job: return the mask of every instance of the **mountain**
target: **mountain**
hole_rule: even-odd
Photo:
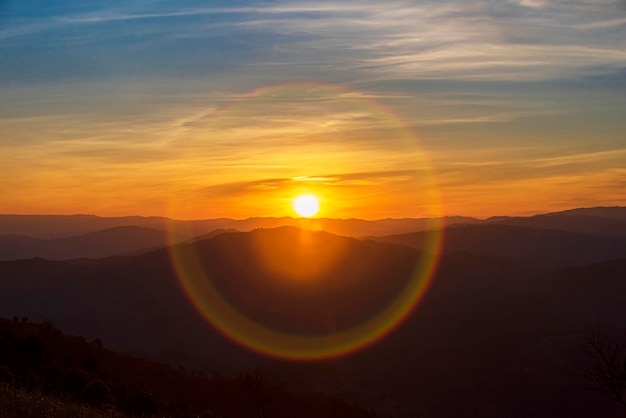
[[[0,261],[21,259],[38,257],[53,260],[81,258],[100,258],[162,247],[168,245],[168,237],[164,231],[134,226],[119,226],[74,237],[54,239],[40,239],[17,235],[0,235]],[[187,237],[175,236],[170,238],[179,242]]]
[[[235,229],[229,228],[231,229],[224,229],[220,228],[212,231],[206,234],[201,235],[193,238],[193,241],[198,241],[210,239],[218,235],[225,233],[235,233],[242,232]]]
[[[583,390],[589,383],[582,376],[591,364],[581,345],[581,337],[586,330],[602,330],[617,338],[623,331],[626,311],[626,259],[612,261],[553,272],[532,274],[528,266],[518,265],[522,273],[511,270],[498,272],[496,265],[486,266],[476,258],[467,256],[448,266],[444,259],[441,273],[423,304],[398,332],[372,349],[375,354],[347,360],[357,362],[352,367],[357,370],[367,364],[381,365],[370,373],[387,383],[385,390],[387,394],[402,393],[416,397],[428,405],[433,416],[508,416],[525,417],[548,416],[617,416],[621,406],[610,398],[598,393]],[[464,275],[469,283],[460,288]]]
[[[443,252],[448,253],[460,252],[521,258],[541,262],[550,263],[555,266],[578,265],[626,257],[626,237],[615,237],[595,236],[554,229],[546,229],[497,223],[498,224],[454,225],[442,230],[443,238]],[[377,237],[372,238],[378,241],[402,244],[418,249],[423,249],[428,232],[416,232],[414,233]],[[528,218],[520,218],[519,221],[528,220]]]
[[[248,233],[224,233],[211,239],[188,244],[179,244],[176,251],[198,253],[216,288],[246,313],[284,330],[319,332],[331,321],[335,328],[348,327],[361,317],[387,303],[410,276],[416,262],[416,252],[406,247],[357,240],[321,232],[303,231],[290,226],[271,230],[258,230]],[[180,287],[167,248],[149,253],[127,257],[59,262],[36,259],[0,263],[0,313],[6,316],[25,315],[40,319],[51,318],[71,332],[101,336],[123,350],[159,351],[176,350],[197,353],[205,352],[204,346],[213,345],[215,349],[236,354],[242,350],[232,349],[230,344],[211,344],[215,334],[195,311]]]
[[[321,230],[339,235],[358,237],[393,235],[416,232],[453,225],[497,224],[547,229],[557,229],[572,232],[610,237],[626,237],[626,207],[598,207],[575,209],[526,217],[495,217],[483,220],[470,217],[456,216],[448,216],[436,219],[430,218],[381,219],[377,220],[317,218],[310,219],[284,217],[280,218],[266,217],[256,217],[240,220],[225,218],[194,220],[177,220],[161,217],[143,217],[139,216],[119,217],[101,217],[93,215],[0,215],[0,235],[21,235],[33,238],[44,239],[67,238],[116,227],[125,226],[133,226],[164,231],[171,230],[182,236],[189,238],[202,236],[216,229],[249,231],[260,228],[274,228],[282,226],[294,226],[302,229]]]
[[[315,218],[311,219],[286,217],[280,218],[266,217],[262,218],[258,217],[239,220],[225,218],[198,220],[176,220],[160,217],[102,217],[91,215],[0,215],[0,235],[21,235],[34,238],[45,239],[66,238],[121,226],[133,226],[164,231],[173,230],[176,234],[190,238],[205,235],[216,229],[249,231],[260,228],[274,228],[282,226],[292,226],[304,229],[317,230],[324,230],[338,235],[355,236],[382,235],[430,229],[435,225],[445,225],[462,223],[467,224],[478,222],[477,219],[457,216],[438,219],[424,218],[391,219],[373,220]]]
[[[165,230],[168,222],[167,218],[134,216],[124,217],[101,217],[93,215],[16,215],[0,214],[0,235],[22,235],[35,238],[45,239],[66,238],[121,226],[135,226],[154,229]]]
[[[358,237],[385,235],[397,233],[418,231],[431,229],[436,226],[443,226],[457,224],[472,224],[480,221],[472,217],[452,216],[440,218],[413,218],[391,219],[368,220],[356,219],[342,219],[320,218],[307,219],[295,218],[277,218],[270,222],[270,218],[252,218],[243,222],[250,222],[250,226],[246,228],[234,226],[233,227],[240,230],[247,230],[260,227],[265,228],[274,228],[280,226],[293,226],[304,229],[321,230],[339,235]],[[251,226],[258,222],[258,226],[253,227]]]
[[[493,218],[484,222],[504,225],[521,226],[544,229],[556,229],[589,235],[595,235],[609,237],[619,237],[626,238],[626,208],[622,207],[599,207],[595,208],[586,208],[574,209],[566,211],[543,214],[526,217],[515,217]]]
[[[589,216],[608,219],[613,219],[617,220],[626,221],[626,207],[613,206],[611,207],[602,207],[582,208],[578,208],[566,210],[558,212],[550,213],[546,215],[553,216],[558,216],[562,215],[567,216]]]
[[[385,305],[403,286],[422,253],[406,246],[283,227],[242,233],[225,233],[193,243],[178,244],[173,252],[163,249],[143,254],[94,260],[52,261],[38,259],[0,262],[0,315],[48,319],[69,332],[102,339],[108,347],[151,353],[180,351],[205,360],[204,367],[229,373],[258,366],[272,382],[285,382],[296,390],[330,393],[376,411],[379,417],[447,416],[482,417],[616,416],[619,404],[604,395],[584,389],[581,369],[588,363],[580,346],[580,335],[588,328],[611,332],[622,327],[626,313],[626,259],[553,271],[554,265],[517,257],[451,252],[443,254],[427,293],[404,322],[375,344],[347,357],[302,363],[270,359],[241,348],[206,324],[179,286],[179,277],[170,262],[172,254],[195,254],[220,294],[254,318],[286,332],[318,333],[332,326],[349,328],[360,315],[368,315]],[[538,238],[535,245],[546,250],[569,241]],[[490,235],[496,229],[473,229]],[[512,240],[515,249],[516,235],[504,234]],[[550,233],[524,230],[521,234]]]

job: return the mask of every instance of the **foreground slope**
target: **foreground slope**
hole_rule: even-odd
[[[210,416],[247,417],[260,415],[289,418],[294,416],[305,417],[368,418],[374,415],[332,397],[309,394],[296,394],[286,391],[283,385],[270,385],[260,372],[252,370],[235,378],[230,378],[195,370],[190,372],[125,354],[116,353],[103,347],[99,338],[89,343],[83,337],[65,335],[50,323],[36,324],[16,319],[12,321],[0,318],[0,415],[4,417],[39,416],[43,417],[104,416],[121,416],[132,416],[185,417]]]

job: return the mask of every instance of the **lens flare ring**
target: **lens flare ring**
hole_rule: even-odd
[[[360,102],[394,127],[402,141],[410,141],[413,147],[419,150],[419,164],[426,179],[427,191],[422,187],[419,192],[429,199],[430,219],[419,261],[407,284],[391,303],[371,317],[365,318],[358,324],[346,330],[319,335],[299,335],[273,329],[244,314],[240,309],[228,302],[214,284],[203,263],[202,257],[195,244],[183,244],[171,245],[170,256],[181,287],[196,309],[205,319],[223,334],[237,343],[252,350],[268,356],[296,360],[306,360],[338,357],[366,347],[386,336],[400,324],[416,307],[424,295],[432,279],[438,262],[442,240],[440,220],[441,212],[436,185],[425,152],[419,148],[415,136],[392,111],[360,93],[337,86],[311,83],[272,86],[256,91],[238,101],[236,107],[248,102],[261,103],[265,100],[274,100],[286,91],[297,89],[317,89],[337,98],[347,97]],[[173,190],[171,200],[173,209],[170,217],[176,219],[176,208],[179,203]],[[174,222],[168,231],[172,244],[179,234]],[[228,115],[229,109],[225,109],[221,114]]]

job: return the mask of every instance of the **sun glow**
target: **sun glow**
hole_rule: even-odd
[[[297,214],[303,217],[311,217],[315,215],[319,210],[319,202],[318,198],[312,195],[300,195],[293,200],[293,208]]]

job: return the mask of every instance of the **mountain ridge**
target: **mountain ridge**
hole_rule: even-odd
[[[12,234],[0,235],[0,260],[26,259],[39,257],[54,260],[81,258],[101,258],[135,252],[168,245],[170,241],[179,242],[184,240],[188,237],[172,234],[168,237],[165,231],[130,225],[128,226],[119,226],[87,233],[73,237],[52,239],[42,239]]]
[[[555,265],[580,265],[626,257],[626,237],[609,237],[586,234],[557,229],[540,228],[503,223],[481,223],[473,225],[452,225],[440,231],[444,235],[442,251],[446,253],[455,252],[467,252],[476,254],[505,256],[530,259],[555,263]],[[423,249],[427,232],[416,232],[412,233],[370,238],[378,241],[391,242],[410,246],[417,249]]]

